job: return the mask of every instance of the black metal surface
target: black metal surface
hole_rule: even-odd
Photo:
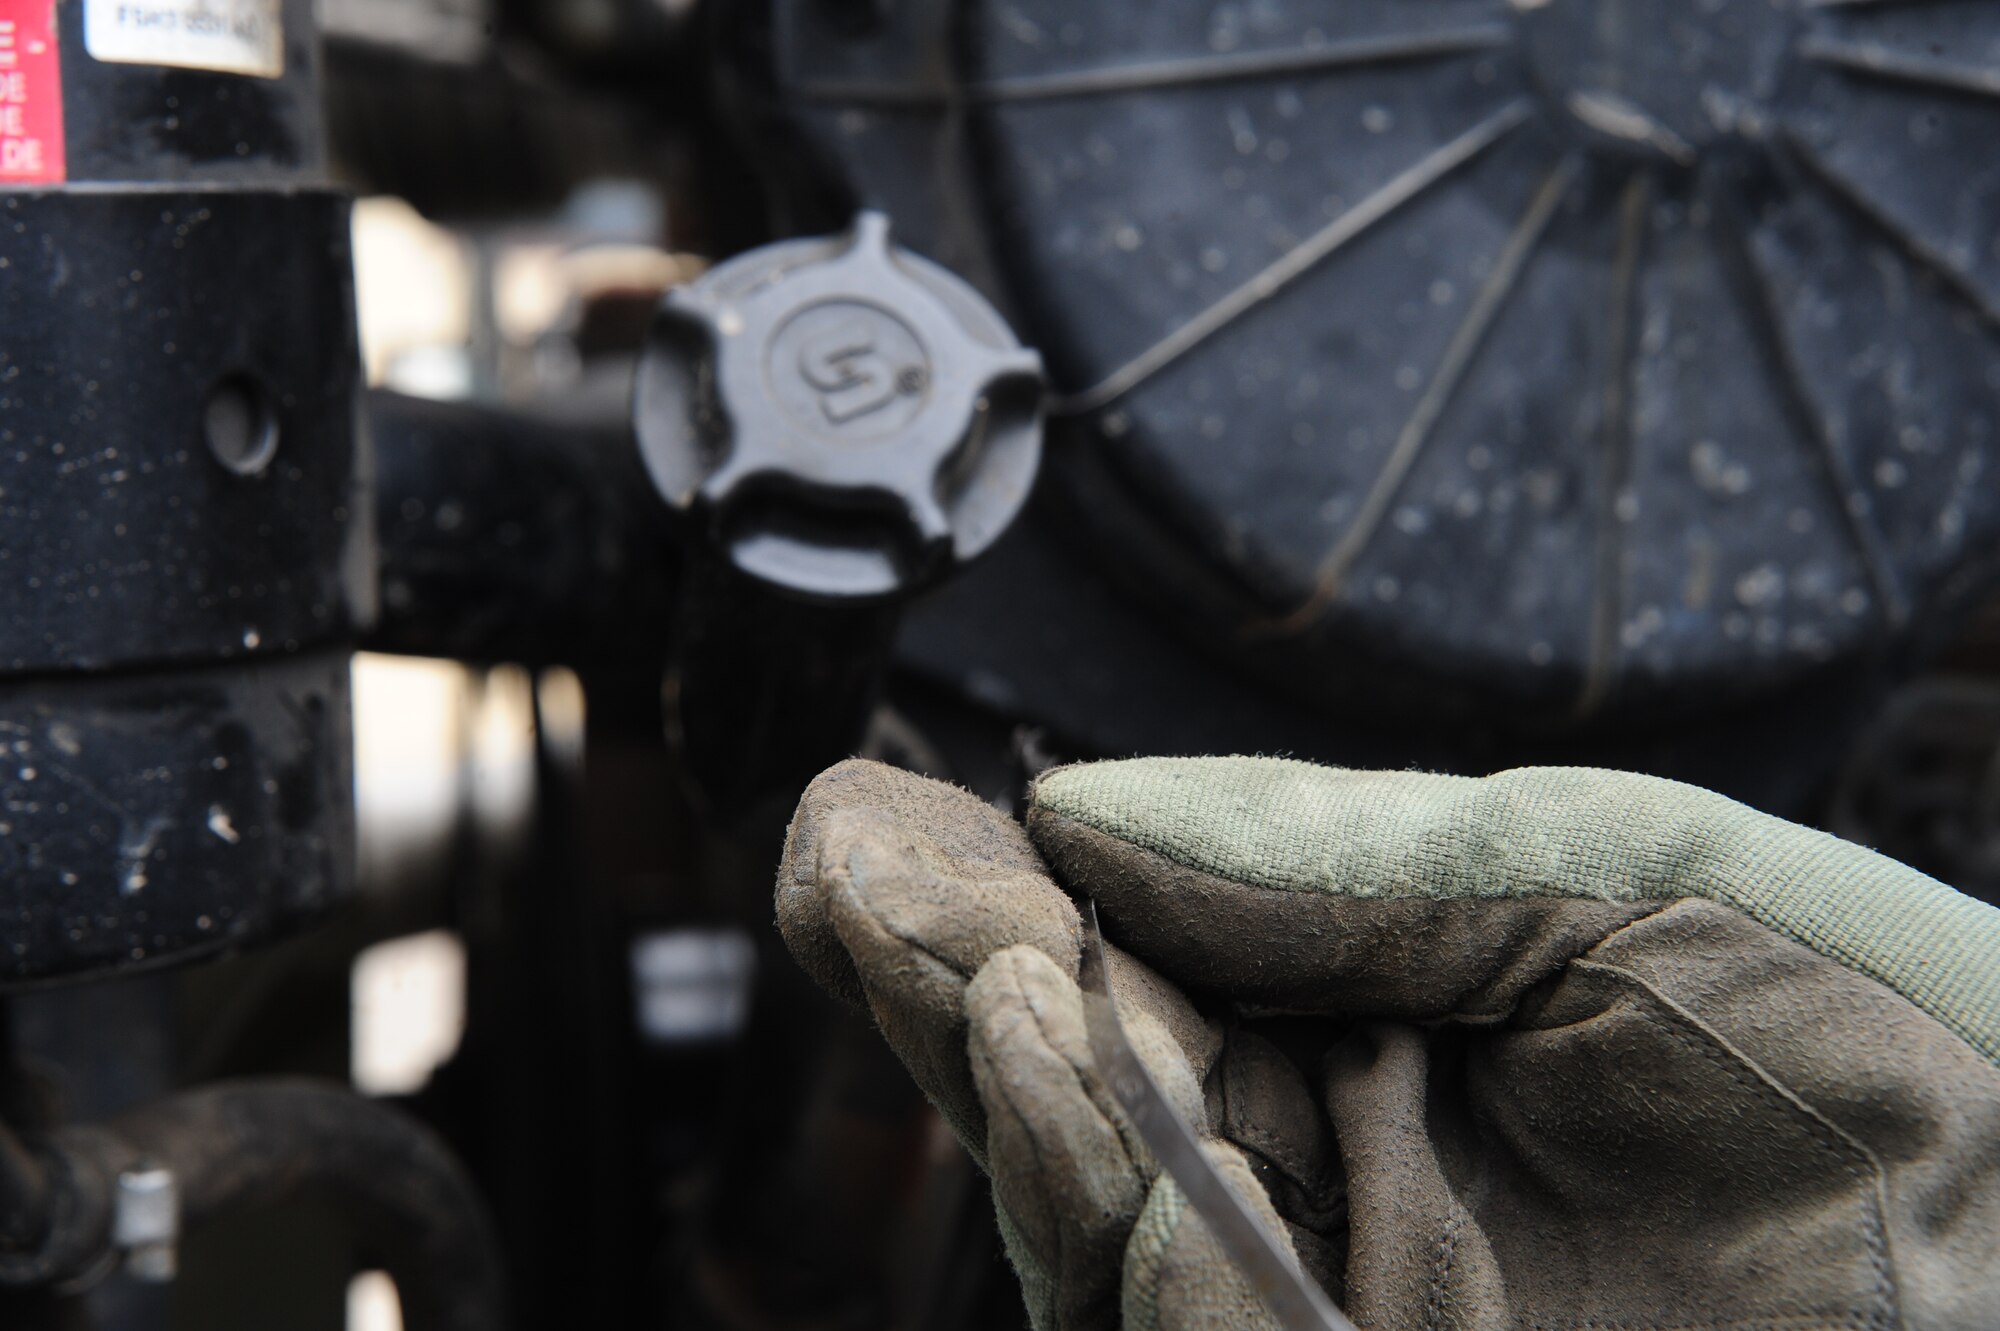
[[[656,178],[668,174],[674,161],[659,121],[591,84],[558,82],[538,63],[488,53],[475,62],[425,58],[427,53],[340,39],[326,45],[327,119],[333,170],[360,192],[396,194],[432,218],[516,219],[532,211],[553,210],[579,185],[607,178]]]
[[[381,617],[364,641],[370,649],[474,661],[577,665],[664,660],[674,553],[663,515],[625,430],[590,429],[470,406],[371,392],[364,400],[376,466],[376,526],[380,556]]]
[[[843,239],[789,242],[751,252],[668,294],[640,364],[635,410],[641,449],[658,490],[737,569],[772,586],[812,598],[853,599],[908,594],[982,553],[1018,514],[1032,486],[1041,456],[1041,364],[970,287],[929,261],[890,247],[887,218],[865,213]]]
[[[202,23],[248,25],[195,51],[192,10],[56,3],[69,185],[0,192],[0,606],[0,912],[12,923],[0,962],[0,988],[165,964],[241,946],[317,916],[351,890],[353,819],[346,646],[372,613],[374,570],[354,397],[359,371],[346,199],[308,187],[320,176],[317,44],[310,0],[203,12]],[[282,65],[252,74],[167,66],[163,61],[228,62],[259,46],[261,32],[282,43]],[[124,34],[91,51],[87,11]]]
[[[662,66],[673,61],[677,37],[688,20],[690,6],[647,0],[497,0],[493,8],[504,32],[525,38],[575,68],[593,71],[602,79],[621,78],[650,82]]]
[[[0,915],[8,924],[0,956],[0,988],[75,974],[135,969],[235,948],[316,916],[345,896],[352,882],[351,738],[346,654],[340,651],[242,665],[142,674],[12,681],[0,687]]]
[[[69,190],[0,195],[0,515],[8,534],[0,546],[0,671],[19,673],[209,660],[286,652],[347,637],[368,616],[373,591],[352,396],[358,371],[345,199],[320,192]]]
[[[910,243],[993,273],[1049,360],[1093,502],[1118,507],[1104,555],[1202,642],[1320,702],[1545,721],[1727,703],[1852,669],[1936,630],[1985,576],[2000,529],[2000,496],[1989,480],[2000,423],[2000,256],[1990,247],[2000,188],[1986,166],[1999,125],[2000,9],[1943,0],[1881,6],[1728,3],[1698,12],[1644,3],[1530,6],[1482,0],[1068,6],[1054,0],[897,7],[858,23],[846,7],[780,0],[772,14],[777,78],[797,123],[865,201],[893,201]]]
[[[271,78],[208,70],[100,60],[91,55],[85,43],[85,0],[56,0],[69,178],[72,182],[318,183],[324,172],[318,78],[319,51],[313,0],[281,0],[278,17],[283,31],[283,70]]]

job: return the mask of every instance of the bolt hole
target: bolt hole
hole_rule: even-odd
[[[203,411],[204,430],[211,452],[224,467],[241,476],[260,474],[271,462],[279,444],[279,428],[273,396],[263,384],[242,371],[224,376],[210,389]]]

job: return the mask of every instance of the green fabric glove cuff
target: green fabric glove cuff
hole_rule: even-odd
[[[1786,823],[1713,793],[1659,778],[1592,769],[1528,768],[1479,779],[1407,773],[1353,772],[1274,758],[1223,757],[1106,762],[1057,769],[1036,783],[1032,805],[1207,874],[1270,890],[1381,898],[1475,899],[1569,897],[1628,903],[1697,897],[1719,902],[1892,988],[2000,1066],[2000,912],[1881,855],[1823,833]]]

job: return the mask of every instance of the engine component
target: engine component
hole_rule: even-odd
[[[363,398],[376,460],[376,521],[381,553],[381,614],[365,640],[369,649],[483,662],[578,665],[664,659],[666,610],[671,600],[673,551],[650,488],[626,431],[559,425],[474,406],[369,392]]]
[[[640,447],[657,490],[681,516],[689,545],[673,639],[672,708],[681,746],[712,808],[770,814],[780,827],[797,790],[821,767],[855,750],[878,691],[902,601],[987,550],[1025,505],[1040,462],[1041,364],[972,288],[934,264],[889,245],[887,219],[864,213],[843,239],[784,242],[740,257],[667,296],[639,367],[635,406]]]
[[[337,1087],[299,1081],[248,1081],[191,1091],[99,1125],[69,1129],[31,1147],[0,1126],[0,1218],[32,1217],[29,1241],[0,1240],[0,1288],[32,1288],[52,1279],[87,1283],[121,1261],[148,1280],[170,1279],[179,1236],[224,1217],[311,1197],[326,1204],[350,1230],[360,1258],[394,1276],[408,1326],[435,1331],[496,1331],[506,1325],[505,1277],[496,1243],[472,1184],[448,1146],[405,1114]]]
[[[877,8],[780,0],[771,9],[776,84],[795,125],[863,202],[893,204],[914,244],[994,283],[1046,350],[1076,444],[1058,470],[1125,579],[1224,650],[1322,703],[1401,696],[1423,708],[1541,721],[1716,706],[1876,662],[1942,626],[1987,575],[2000,521],[1991,475],[2000,420],[2000,258],[1988,244],[2000,189],[1984,166],[2000,122],[1987,71],[2000,23],[1985,5],[1722,5],[1698,12],[1626,0],[1554,5],[1445,0],[1416,5],[1295,0],[1079,7],[1050,0]]]
[[[931,262],[889,246],[887,218],[864,213],[844,240],[787,242],[742,257],[669,294],[640,369],[636,407],[640,444],[656,485],[674,506],[696,518],[736,569],[777,588],[816,598],[866,599],[910,592],[984,552],[1017,515],[1032,486],[1040,458],[1041,364],[973,290]]]
[[[345,199],[316,186],[322,172],[311,0],[274,0],[214,16],[89,3],[10,6],[7,97],[25,112],[0,128],[0,516],[5,516],[0,662],[0,913],[11,922],[0,986],[165,963],[240,945],[316,915],[341,898],[353,879],[347,643],[372,614],[373,567],[354,408],[358,368]]]

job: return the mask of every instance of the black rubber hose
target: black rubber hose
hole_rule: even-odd
[[[31,1100],[17,1054],[11,1013],[0,1005],[0,1254],[10,1258],[37,1249],[49,1232],[53,1210],[48,1162],[22,1140],[19,1125],[28,1111]],[[6,1272],[0,1270],[0,1282],[4,1282]]]
[[[0,1123],[0,1251],[20,1251],[36,1247],[46,1234],[50,1216],[48,1172],[44,1163],[4,1123]]]
[[[348,1224],[366,1268],[384,1270],[397,1286],[408,1331],[497,1331],[505,1325],[505,1280],[498,1245],[482,1200],[452,1152],[436,1135],[408,1115],[339,1087],[308,1082],[260,1081],[217,1084],[148,1106],[107,1125],[110,1135],[145,1162],[172,1170],[178,1184],[183,1228],[197,1229],[207,1220],[307,1198],[326,1203]]]

